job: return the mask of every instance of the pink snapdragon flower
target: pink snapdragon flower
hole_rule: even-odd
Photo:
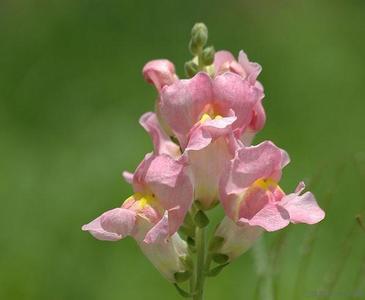
[[[309,192],[301,194],[304,189],[304,183],[300,183],[294,193],[286,195],[278,184],[281,177],[282,170],[289,162],[289,158],[286,152],[280,149],[270,142],[264,142],[256,146],[247,147],[243,146],[237,151],[235,156],[223,174],[220,184],[220,195],[223,206],[228,217],[238,224],[247,224],[251,226],[259,226],[268,231],[273,231],[278,230],[286,226],[290,223],[302,223],[313,224],[322,220],[325,215],[323,211],[318,205],[313,194]]]
[[[124,202],[120,208],[109,210],[88,224],[84,225],[82,229],[89,232],[96,238],[102,240],[116,241],[128,236],[132,236],[152,262],[169,280],[173,280],[173,275],[177,272],[183,272],[184,266],[181,261],[187,254],[187,248],[185,243],[176,233],[183,221],[185,216],[191,205],[193,198],[193,188],[184,165],[165,155],[155,155],[149,154],[138,167],[133,176],[133,186],[135,193]]]
[[[199,200],[205,208],[209,208],[217,199],[219,177],[227,162],[233,157],[236,143],[235,138],[240,136],[251,120],[251,113],[254,106],[261,98],[262,91],[251,85],[239,75],[230,72],[229,71],[212,79],[207,73],[201,72],[191,79],[179,80],[172,84],[163,88],[160,94],[159,107],[160,116],[171,130],[178,140],[181,147],[188,159],[194,181],[195,193],[195,199]]]

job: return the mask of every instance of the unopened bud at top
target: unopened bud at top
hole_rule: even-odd
[[[215,54],[215,50],[213,46],[208,46],[210,47],[206,47],[203,51],[201,57],[203,64],[207,66],[213,64]]]
[[[191,42],[194,47],[202,48],[206,45],[208,38],[208,30],[205,24],[203,23],[196,23],[193,27],[191,33]]]
[[[198,66],[195,62],[191,61],[187,61],[189,62],[186,62],[184,66],[185,70],[187,76],[191,78],[192,77],[197,74],[199,70]]]

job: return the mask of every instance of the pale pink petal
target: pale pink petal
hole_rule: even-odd
[[[290,194],[283,198],[279,204],[288,211],[290,218],[291,223],[299,223],[314,224],[319,222],[325,217],[325,213],[318,205],[314,196],[311,192],[307,192],[302,195],[296,193]]]
[[[295,190],[295,193],[299,194],[304,190],[306,186],[304,182],[302,181],[300,181]]]
[[[144,66],[143,71],[143,75],[146,81],[155,85],[156,89],[160,92],[162,88],[166,85],[170,85],[178,79],[175,73],[175,68],[173,64],[169,60],[163,59],[153,60],[149,62]]]
[[[136,213],[130,210],[122,208],[116,208],[106,212],[101,216],[100,223],[101,226],[105,231],[118,234],[122,239],[126,236],[130,235],[134,228],[136,220]]]
[[[166,241],[170,233],[169,230],[169,226],[168,211],[165,211],[165,213],[159,222],[152,227],[152,229],[148,231],[144,239],[144,242],[149,244],[152,243],[160,243]]]
[[[152,112],[148,112],[141,116],[139,121],[142,126],[150,135],[152,139],[154,147],[154,151],[156,155],[163,154],[167,154],[173,157],[177,157],[181,155],[179,146],[172,142],[168,135],[164,132],[160,125],[156,114]]]
[[[239,57],[238,60],[240,64],[243,68],[244,69],[246,74],[247,74],[247,79],[251,84],[255,84],[256,80],[262,69],[260,65],[254,62],[250,62],[247,56],[244,51],[241,50],[239,53]]]
[[[207,146],[197,151],[188,151],[187,154],[194,184],[194,198],[199,200],[204,208],[209,208],[218,198],[218,185],[222,172],[222,171],[233,156],[232,149],[230,149],[225,137],[221,137],[216,139]]]
[[[233,130],[237,131],[237,135],[240,136],[243,131],[250,123],[252,116],[252,112],[254,107],[262,97],[262,91],[251,85],[240,76],[231,72],[227,72],[218,76],[214,80],[213,89],[214,87],[214,106],[217,114],[223,116],[227,116],[232,109],[237,119],[233,126]]]
[[[263,228],[268,231],[275,231],[283,228],[287,226],[290,222],[288,212],[284,209],[272,203],[268,203],[264,208],[260,210],[257,214],[250,219],[240,218],[239,222],[247,223],[252,226],[259,226]]]
[[[133,173],[131,173],[127,171],[123,171],[122,176],[127,183],[132,184],[133,180]]]
[[[213,98],[211,77],[205,73],[199,73],[192,78],[193,79],[180,80],[162,90],[159,105],[159,111],[162,118],[172,130],[178,139],[183,149],[187,143],[187,136],[192,127],[199,121],[201,117],[206,111]]]
[[[231,132],[231,126],[236,119],[235,115],[230,117],[227,117],[219,119],[207,120],[202,124],[198,124],[192,128],[188,144],[185,149],[185,151],[196,150],[194,151],[200,150],[206,147],[214,140],[222,136],[229,135]]]
[[[174,274],[178,272],[182,272],[186,271],[186,267],[183,261],[189,254],[187,245],[185,241],[176,233],[166,241],[153,243],[146,243],[143,241],[138,241],[139,246],[144,254],[151,262],[162,275],[171,282],[175,282]]]
[[[239,225],[234,222],[228,217],[225,217],[219,225],[215,233],[215,236],[223,237],[224,241],[222,247],[217,252],[222,253],[228,255],[231,260],[241,255],[251,248],[251,247],[255,242],[263,233],[263,229],[258,226],[251,226],[246,223],[239,224]]]
[[[101,217],[100,215],[99,217],[87,224],[82,226],[82,230],[85,231],[89,231],[91,235],[92,235],[97,239],[107,241],[117,241],[121,239],[122,239],[121,235],[111,232],[106,231],[102,228],[100,223]]]
[[[235,61],[235,58],[229,51],[223,50],[219,51],[218,50],[215,54],[214,61],[214,67],[217,75],[218,74],[219,74],[229,70],[229,64],[233,61]]]

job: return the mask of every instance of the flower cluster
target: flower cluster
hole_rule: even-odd
[[[140,123],[152,138],[154,149],[152,153],[146,155],[133,174],[124,171],[124,178],[132,187],[134,192],[120,207],[109,210],[82,228],[98,239],[116,241],[131,235],[145,254],[162,274],[173,283],[188,279],[194,269],[191,255],[196,247],[196,229],[204,228],[209,222],[206,212],[219,204],[224,208],[225,216],[216,229],[209,248],[212,253],[207,255],[220,264],[224,264],[245,252],[264,231],[276,231],[292,223],[314,224],[324,219],[324,212],[318,205],[312,193],[303,191],[305,187],[301,181],[293,193],[286,194],[279,185],[283,169],[289,162],[289,155],[269,140],[256,145],[251,145],[253,138],[264,126],[266,118],[263,106],[264,88],[257,78],[261,71],[261,66],[250,61],[242,50],[237,61],[229,51],[216,51],[211,47],[205,47],[207,40],[207,29],[202,23],[193,27],[190,49],[195,57],[185,65],[189,79],[179,79],[171,62],[164,59],[150,61],[142,68],[145,81],[154,85],[157,91],[155,112],[147,112],[140,119]]]

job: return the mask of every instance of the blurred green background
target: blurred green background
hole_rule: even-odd
[[[235,53],[244,48],[252,60],[259,62],[264,68],[260,80],[265,86],[268,119],[266,127],[257,137],[256,142],[269,139],[287,150],[293,161],[285,170],[282,185],[287,191],[293,190],[298,180],[314,178],[312,188],[322,206],[327,206],[327,218],[318,228],[311,257],[304,264],[308,269],[307,276],[303,276],[303,241],[314,236],[310,226],[292,225],[284,231],[265,235],[266,245],[282,244],[275,283],[277,299],[294,299],[293,289],[299,277],[300,287],[299,297],[306,299],[320,298],[316,291],[334,274],[341,275],[335,288],[337,298],[350,299],[365,250],[365,236],[354,224],[354,216],[365,208],[364,188],[365,124],[365,2],[361,0],[170,1],[74,0],[0,0],[0,299],[152,299],[179,299],[173,287],[164,280],[141,253],[132,239],[111,243],[98,241],[80,230],[81,226],[109,208],[117,207],[133,191],[120,177],[122,169],[132,170],[152,147],[149,137],[138,124],[140,114],[153,109],[156,91],[142,80],[141,69],[149,59],[166,58],[173,60],[181,76],[184,62],[190,58],[187,48],[191,26],[198,21],[204,21],[210,29],[210,41],[218,49],[228,49]],[[207,280],[207,299],[252,299],[258,282],[251,250],[225,269],[219,277]],[[351,229],[355,229],[349,242],[343,242]],[[218,218],[222,213],[219,209],[212,213]],[[365,287],[359,295],[365,300]]]

